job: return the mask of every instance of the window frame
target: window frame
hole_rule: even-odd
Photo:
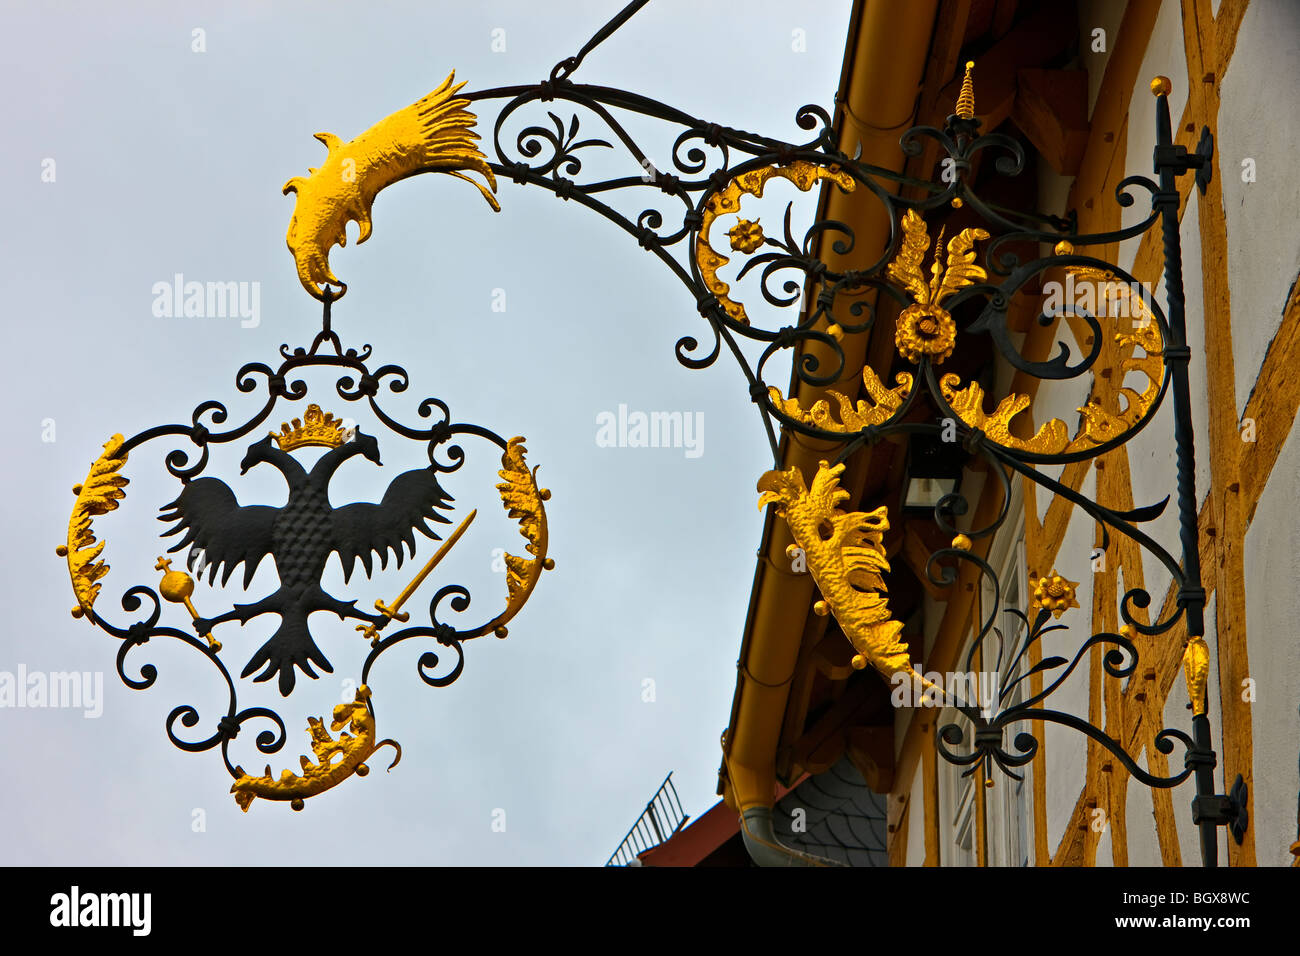
[[[1023,779],[1018,782],[995,768],[989,787],[982,771],[963,778],[965,767],[940,761],[945,769],[939,780],[940,865],[977,866],[979,857],[974,840],[982,840],[986,866],[1035,866],[1033,832],[1033,764],[1016,769]],[[1008,634],[1005,612],[1007,596],[1014,589],[1018,596],[1017,608],[1028,614],[1030,592],[1025,536],[1022,483],[1013,479],[1007,524],[994,537],[987,561],[997,575],[1002,601],[999,620],[994,624]],[[963,667],[992,596],[991,582],[982,578],[974,623],[957,656],[958,666]],[[951,723],[966,724],[969,736],[969,722],[953,707],[940,711],[938,727]],[[991,633],[984,643],[984,652],[997,655],[997,637]],[[1009,634],[1008,652],[1022,635],[1024,624],[1010,618],[1021,632]],[[1027,682],[1017,686],[1013,699],[1022,698],[1030,691]],[[984,802],[981,833],[975,805],[981,798]],[[966,826],[972,837],[969,848],[960,846]],[[1026,656],[1014,673],[1023,673],[1030,663]],[[1004,672],[1000,687],[1015,675]]]

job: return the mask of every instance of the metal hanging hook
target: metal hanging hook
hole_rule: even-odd
[[[581,64],[585,57],[601,43],[615,32],[636,13],[650,1],[648,0],[633,0],[591,37],[575,56],[560,61],[551,71],[550,80],[553,83],[566,80]]]

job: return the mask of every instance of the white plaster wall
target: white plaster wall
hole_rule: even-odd
[[[1108,823],[1100,835],[1095,862],[1098,867],[1110,867],[1114,866],[1112,837],[1113,829]],[[1089,825],[1093,823],[1090,818]]]
[[[1157,75],[1168,76],[1173,86],[1168,98],[1172,125],[1176,127],[1186,105],[1189,86],[1183,41],[1180,3],[1163,0],[1138,75],[1138,81],[1130,101],[1128,117],[1126,175],[1138,174],[1153,177],[1153,154],[1155,143],[1156,98],[1150,93],[1149,82]],[[1150,211],[1149,195],[1143,188],[1131,190],[1136,200],[1135,204],[1122,212],[1122,222],[1125,227],[1139,223]],[[1131,272],[1140,237],[1121,242],[1118,263]]]
[[[1058,655],[1072,660],[1081,644],[1091,635],[1093,585],[1090,558],[1094,540],[1094,522],[1077,510],[1072,513],[1058,553],[1056,567],[1066,578],[1079,582],[1076,598],[1081,607],[1066,611],[1058,623],[1066,625],[1068,629],[1047,634],[1041,640],[1043,658]],[[1085,781],[1087,738],[1076,730],[1047,722],[1042,742],[1044,749],[1048,842],[1053,851],[1059,844]],[[1088,709],[1089,663],[1085,657],[1060,687],[1042,703],[1044,708],[1086,717]],[[1080,491],[1091,498],[1095,493],[1095,472],[1090,472]],[[1058,675],[1061,669],[1044,675],[1045,688]]]
[[[1240,413],[1250,395],[1300,265],[1300,240],[1294,225],[1300,206],[1300,180],[1292,175],[1295,123],[1280,135],[1300,91],[1300,5],[1279,0],[1254,0],[1242,24],[1231,67],[1222,80],[1215,176],[1221,177],[1227,226],[1236,404]],[[1253,826],[1260,865],[1289,865],[1289,846],[1296,837],[1297,755],[1300,750],[1300,646],[1292,626],[1300,612],[1295,543],[1300,527],[1295,508],[1300,461],[1300,441],[1291,436],[1275,466],[1244,543],[1248,646],[1251,674],[1258,679],[1258,698],[1252,709],[1255,778]],[[1210,488],[1204,321],[1215,321],[1215,303],[1203,303],[1199,222],[1201,196],[1193,189],[1181,226],[1194,424],[1198,448],[1197,493],[1201,502]],[[1154,143],[1154,100],[1145,89],[1150,77],[1161,72],[1172,79],[1171,112],[1176,123],[1185,104],[1187,86],[1177,3],[1163,5],[1130,108],[1128,135],[1128,172],[1147,172]],[[1144,504],[1172,490],[1171,410],[1167,407],[1130,447],[1135,503]],[[1148,790],[1139,783],[1129,783],[1129,861],[1134,865],[1160,865]],[[1183,865],[1199,865],[1199,841],[1188,811],[1195,788],[1190,780],[1172,792]],[[1180,675],[1173,688],[1163,716],[1167,726],[1189,729],[1186,689]],[[1217,750],[1223,748],[1216,654],[1211,654],[1210,713]],[[1176,522],[1171,503],[1170,514],[1149,526],[1154,536],[1177,554]],[[1149,556],[1145,565],[1148,588],[1158,603],[1170,578]],[[1216,648],[1214,598],[1206,609],[1207,639]],[[1255,159],[1257,182],[1242,182],[1242,158]],[[1137,249],[1137,240],[1122,244],[1120,262],[1128,268]],[[1181,746],[1170,757],[1171,771],[1181,769]],[[1228,836],[1220,832],[1220,859],[1226,858]],[[1222,789],[1230,785],[1220,767],[1217,773]],[[1164,300],[1163,281],[1155,293]]]
[[[1300,206],[1300,180],[1294,176],[1294,151],[1297,135],[1294,105],[1300,93],[1300,5],[1282,0],[1253,0],[1242,21],[1232,62],[1222,80],[1215,176],[1221,176],[1227,229],[1236,405],[1240,414],[1248,402],[1300,266],[1300,239],[1295,226]],[[1300,443],[1292,429],[1273,468],[1244,543],[1247,645],[1251,677],[1256,678],[1256,702],[1251,706],[1254,776],[1252,825],[1259,865],[1290,865],[1289,845],[1296,839],[1297,791],[1297,755],[1300,751],[1300,646],[1293,626],[1300,608],[1296,543],[1300,525],[1295,508],[1300,470]],[[1256,182],[1243,182],[1243,159],[1254,159]]]
[[[1118,39],[1119,29],[1127,4],[1126,0],[1083,0],[1078,7],[1078,17],[1080,40],[1080,65],[1088,71],[1089,77],[1088,113],[1091,117],[1110,56]],[[1105,51],[1093,51],[1093,31],[1098,28],[1105,31]]]
[[[1233,347],[1238,412],[1244,411],[1268,346],[1278,329],[1289,290],[1300,268],[1300,244],[1296,227],[1300,206],[1300,177],[1295,176],[1295,150],[1298,138],[1295,112],[1300,93],[1300,5],[1291,0],[1252,0],[1242,21],[1233,58],[1222,81],[1215,175],[1221,177],[1227,228]],[[1254,159],[1256,182],[1243,183],[1243,159]]]
[[[1254,759],[1254,812],[1249,824],[1254,830],[1259,865],[1289,865],[1292,859],[1288,849],[1297,836],[1297,755],[1300,751],[1300,644],[1295,623],[1300,617],[1300,557],[1296,545],[1300,527],[1296,512],[1297,478],[1300,474],[1300,438],[1293,429],[1281,452],[1246,535],[1244,551],[1245,566],[1247,647],[1250,676],[1256,679],[1257,700],[1251,706]]]
[[[1129,866],[1161,866],[1162,862],[1155,823],[1153,795],[1151,789],[1132,777],[1128,777],[1126,815]]]

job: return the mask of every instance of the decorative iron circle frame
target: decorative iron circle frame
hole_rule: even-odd
[[[241,424],[223,431],[215,430],[230,417],[226,404],[216,400],[203,401],[193,410],[190,424],[157,425],[124,440],[118,452],[123,459],[134,449],[171,436],[187,438],[192,448],[175,448],[164,457],[166,470],[184,483],[201,474],[209,462],[209,445],[237,442],[265,423],[281,401],[296,402],[308,397],[308,385],[293,373],[306,368],[340,368],[342,373],[335,383],[336,396],[351,404],[365,399],[371,411],[390,431],[409,440],[423,441],[434,474],[455,473],[467,458],[457,439],[467,435],[487,440],[506,454],[511,443],[488,427],[453,421],[448,403],[436,397],[423,398],[416,411],[421,418],[441,417],[424,428],[405,424],[386,412],[377,399],[383,389],[399,395],[410,387],[409,373],[401,365],[387,364],[371,371],[367,365],[372,353],[371,345],[345,349],[331,326],[331,294],[327,291],[324,301],[322,329],[309,348],[280,346],[280,364],[274,369],[262,362],[247,362],[234,376],[237,390],[247,395],[265,387],[266,402]],[[146,691],[157,681],[158,669],[152,662],[140,665],[137,677],[127,671],[127,655],[156,637],[174,638],[202,653],[215,667],[227,685],[228,703],[212,734],[201,740],[186,740],[177,733],[176,724],[190,729],[201,723],[198,709],[190,704],[177,705],[166,717],[166,736],[177,748],[194,754],[219,747],[228,773],[236,780],[242,776],[228,749],[248,720],[268,719],[274,727],[257,735],[256,749],[265,756],[281,752],[287,740],[287,725],[276,711],[266,707],[240,708],[237,683],[215,649],[190,632],[160,624],[162,602],[157,589],[145,583],[129,587],[121,596],[121,609],[131,615],[147,600],[151,606],[141,619],[120,627],[91,606],[80,608],[89,621],[121,641],[114,661],[118,675],[129,688]],[[445,600],[458,615],[470,609],[471,595],[467,587],[454,583],[442,586],[429,602],[430,625],[409,625],[375,640],[361,667],[360,683],[367,686],[373,666],[386,651],[415,637],[431,638],[455,654],[454,665],[444,674],[435,673],[442,660],[436,650],[425,651],[416,662],[416,673],[425,684],[439,689],[457,681],[465,666],[464,642],[498,631],[500,615],[474,627],[458,628],[438,617]],[[373,718],[374,702],[367,696],[365,706]],[[320,348],[326,343],[334,348],[333,354]]]

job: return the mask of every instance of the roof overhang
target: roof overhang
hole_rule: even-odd
[[[786,715],[788,698],[808,626],[814,587],[810,575],[791,572],[785,550],[794,542],[784,522],[775,521],[773,508],[767,510],[741,650],[731,717],[723,743],[724,757],[719,788],[727,805],[740,814],[751,807],[772,806],[776,795],[776,753]],[[858,0],[854,8],[837,105],[841,150],[852,157],[859,149],[862,162],[901,172],[905,158],[899,148],[899,136],[913,124],[935,25],[938,0],[922,0],[904,5],[881,0]],[[881,256],[890,238],[890,224],[883,204],[823,189],[818,216],[847,222],[855,234],[855,259]],[[841,379],[833,386],[856,395],[866,363],[888,365],[892,355],[892,336],[880,333],[880,322],[873,333],[844,339],[845,362]],[[783,469],[795,466],[810,474],[831,446],[786,435],[781,445]],[[845,485],[860,493],[875,450],[859,455]],[[791,392],[805,408],[825,396],[827,388],[812,388],[792,378]],[[834,268],[848,265],[825,249],[821,255]],[[817,357],[830,363],[829,353]]]

